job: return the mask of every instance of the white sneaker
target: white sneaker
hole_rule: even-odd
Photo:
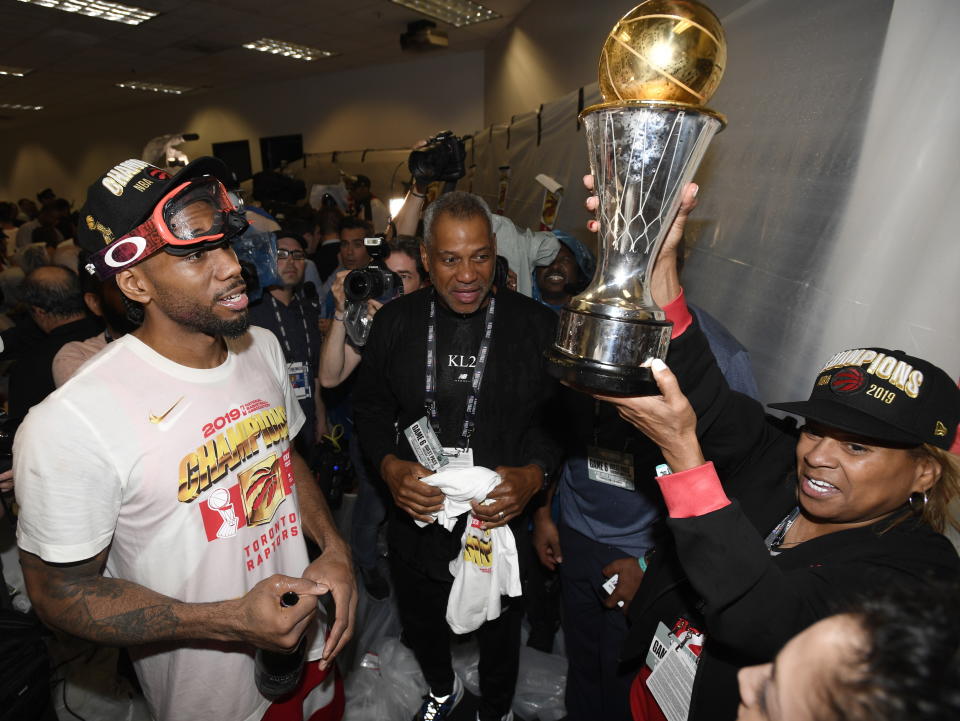
[[[455,673],[454,676],[454,686],[450,694],[443,696],[436,696],[431,692],[424,696],[424,700],[418,712],[414,717],[413,721],[442,721],[448,718],[463,697],[464,691],[463,683]]]

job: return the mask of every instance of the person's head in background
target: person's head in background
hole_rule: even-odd
[[[20,299],[29,310],[30,314],[37,326],[47,333],[63,325],[84,318],[85,308],[77,274],[61,266],[43,265],[31,271],[25,278],[20,287]]]
[[[0,255],[4,260],[8,262],[12,261],[16,248],[16,222],[18,210],[15,204],[8,202],[0,202],[0,242]]]
[[[46,245],[31,243],[18,251],[16,258],[17,265],[20,267],[25,275],[29,275],[32,271],[42,266],[50,264],[49,257],[49,253]]]
[[[278,262],[278,270],[281,277],[284,289],[291,292],[303,283],[305,272],[307,243],[303,237],[287,231],[282,231],[277,234]]]
[[[18,207],[21,214],[25,220],[32,220],[36,218],[39,212],[37,204],[33,201],[27,198],[22,198],[18,200]]]
[[[114,340],[136,329],[140,325],[129,318],[127,307],[114,277],[103,282],[85,269],[89,259],[89,252],[81,251],[79,255],[77,273],[84,303],[89,311],[105,323],[108,340]]]
[[[743,668],[739,673],[741,704],[736,721],[946,721],[960,718],[960,614],[956,613],[960,598],[960,589],[953,587],[909,596],[901,590],[880,598],[860,600],[847,612],[825,618],[794,637],[770,664]]]
[[[422,258],[436,292],[443,303],[455,313],[468,315],[485,306],[494,281],[497,251],[491,213],[485,201],[477,195],[454,190],[441,196],[429,205],[424,215],[424,242],[422,248]]]
[[[18,210],[15,204],[10,202],[0,202],[0,229],[15,228]]]
[[[359,203],[368,199],[372,196],[370,179],[366,176],[361,174],[356,176],[355,180],[350,185],[349,191],[354,202]]]
[[[399,276],[403,283],[403,291],[405,295],[416,291],[428,284],[428,275],[422,263],[420,252],[421,241],[417,238],[412,236],[398,236],[391,244],[391,252],[385,262],[388,268]]]
[[[53,203],[42,207],[39,211],[37,216],[37,220],[42,227],[55,227],[60,219],[60,215]]]
[[[281,233],[291,233],[295,236],[303,239],[306,244],[305,250],[308,256],[315,252],[320,240],[320,236],[317,232],[317,219],[316,214],[310,206],[303,206],[288,214],[283,223]],[[278,239],[282,236],[278,233]]]
[[[370,237],[372,233],[369,223],[363,220],[350,216],[346,216],[341,221],[339,227],[339,235],[341,243],[339,256],[341,264],[344,268],[351,270],[362,268],[369,264],[370,258],[363,241],[364,237]]]
[[[57,230],[54,226],[41,225],[41,226],[34,228],[31,234],[31,242],[34,244],[42,244],[47,250],[49,263],[53,263],[55,253],[57,247],[61,241],[61,237]]]
[[[58,216],[56,226],[65,239],[75,238],[76,232],[74,225],[74,216],[70,202],[66,199],[62,198],[55,198],[51,203]]]
[[[334,203],[333,205],[325,205],[317,212],[316,221],[316,232],[321,242],[328,240],[339,240],[340,236],[340,224],[344,217],[338,206]]]
[[[560,249],[554,259],[549,265],[536,268],[534,272],[535,298],[554,308],[560,308],[573,296],[583,291],[589,284],[595,269],[595,259],[590,250],[576,238],[562,231],[554,230],[554,234],[560,242]]]
[[[55,192],[50,188],[46,188],[38,193],[37,194],[37,199],[41,206],[41,207],[45,207],[53,203],[57,198]]]

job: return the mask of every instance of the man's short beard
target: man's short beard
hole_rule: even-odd
[[[236,338],[242,336],[248,329],[250,325],[249,313],[245,310],[236,317],[228,320],[217,317],[212,309],[198,305],[191,305],[181,297],[169,293],[157,286],[155,300],[160,308],[169,318],[185,328],[212,336],[222,336],[228,338]]]

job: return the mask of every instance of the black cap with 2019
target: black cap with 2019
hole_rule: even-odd
[[[77,244],[90,253],[97,252],[132,230],[147,219],[155,207],[171,189],[191,179],[207,175],[212,176],[229,186],[233,179],[232,173],[221,160],[211,157],[202,157],[188,164],[174,175],[138,159],[128,159],[110,169],[89,187],[86,200],[80,211],[80,220],[77,231]]]
[[[950,376],[935,365],[901,351],[882,348],[861,348],[843,351],[833,356],[820,371],[808,401],[769,404],[774,408],[844,431],[879,441],[901,445],[929,444],[946,449],[950,449],[960,418],[960,390]]]

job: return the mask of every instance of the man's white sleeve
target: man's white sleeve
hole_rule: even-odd
[[[112,539],[122,500],[122,481],[98,434],[69,403],[45,403],[33,407],[15,437],[13,459],[16,498],[20,508],[17,533],[19,547],[49,562],[66,563],[89,559],[107,547]]]

